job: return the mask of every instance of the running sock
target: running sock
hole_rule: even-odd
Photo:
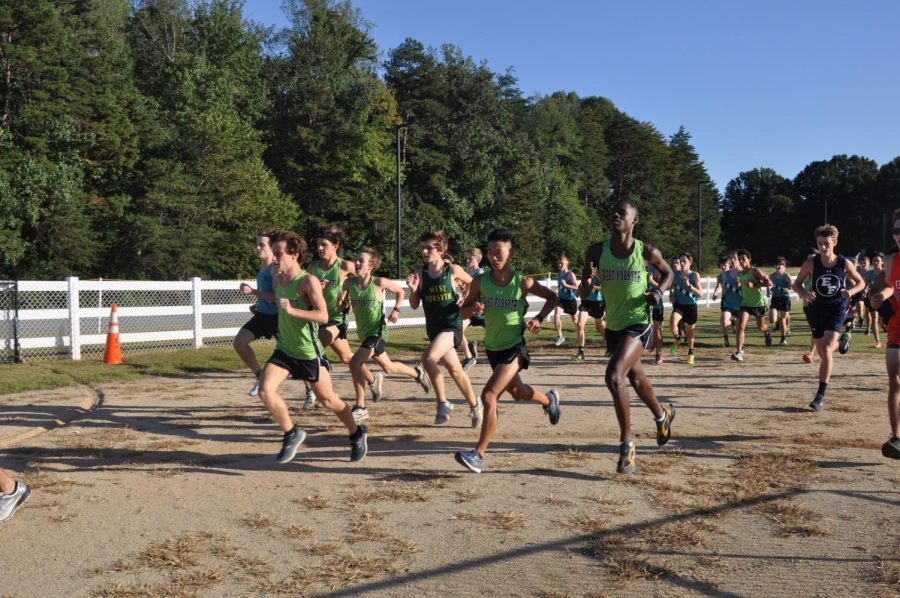
[[[826,382],[819,382],[819,385],[817,393],[823,396],[825,395],[828,383]]]
[[[290,436],[295,432],[296,428],[296,426],[292,426],[292,428],[288,431],[284,433],[284,437],[286,438]]]
[[[695,349],[691,348],[688,351],[689,356],[694,354],[694,350]]]

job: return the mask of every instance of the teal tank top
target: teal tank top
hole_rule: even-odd
[[[676,272],[674,277],[675,281],[674,287],[675,295],[675,303],[682,305],[695,305],[697,302],[697,297],[689,287],[682,274]],[[693,279],[696,273],[692,272],[688,272],[687,276],[691,279]]]
[[[565,287],[561,284],[564,279],[571,284],[572,275],[572,271],[567,271],[564,275],[557,271],[557,294],[559,299],[569,301],[576,299],[576,290]]]
[[[274,285],[272,267],[269,266],[258,272],[256,277],[257,283],[257,291],[267,293],[274,293]],[[269,315],[274,315],[278,313],[278,309],[277,304],[258,297],[256,306],[257,312]]]

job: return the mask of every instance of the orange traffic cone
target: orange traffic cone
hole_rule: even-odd
[[[104,364],[122,364],[122,357],[119,336],[119,332],[117,312],[117,307],[112,303],[105,349],[103,359]]]

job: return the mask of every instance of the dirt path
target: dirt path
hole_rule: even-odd
[[[360,464],[350,464],[346,432],[321,408],[297,418],[310,435],[295,461],[283,467],[273,461],[281,438],[257,401],[246,396],[250,378],[240,373],[104,385],[102,404],[78,420],[0,450],[0,459],[35,488],[31,501],[0,529],[0,596],[331,595],[563,596],[672,595],[747,596],[896,596],[900,591],[900,463],[884,460],[878,449],[887,436],[883,363],[874,357],[840,357],[825,412],[816,414],[805,409],[815,390],[815,367],[757,350],[741,365],[730,363],[724,351],[704,351],[695,368],[674,362],[648,367],[658,394],[678,405],[672,443],[658,450],[653,422],[645,408],[634,403],[639,472],[628,477],[615,474],[617,431],[609,394],[601,386],[605,358],[572,364],[563,354],[537,350],[526,381],[562,392],[562,420],[553,428],[539,407],[503,400],[500,427],[481,475],[468,473],[453,461],[452,452],[475,444],[465,405],[452,387],[456,410],[447,427],[434,428],[434,401],[417,397],[414,383],[389,378],[387,400],[370,406],[370,455]],[[350,391],[349,375],[339,367],[336,387],[346,397]],[[477,390],[490,372],[485,364],[470,372]],[[286,387],[298,397],[300,384]]]

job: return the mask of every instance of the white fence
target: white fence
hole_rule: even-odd
[[[116,281],[69,278],[63,281],[38,281],[0,282],[0,361],[11,362],[18,356],[25,361],[67,358],[75,360],[103,355],[111,303],[117,305],[120,327],[120,339],[124,353],[196,347],[229,343],[248,318],[253,298],[238,291],[241,282],[255,286],[255,281],[207,281],[196,278],[185,281]],[[421,310],[412,310],[405,300],[398,322],[392,328],[425,328]],[[711,295],[715,285],[715,277],[700,279],[704,294],[700,301],[702,308],[713,305]],[[529,315],[537,314],[544,302],[536,297],[529,297]],[[555,275],[546,277],[545,284],[555,289],[556,283]],[[386,310],[393,308],[393,298],[386,297]],[[394,282],[405,289],[405,281]],[[355,329],[352,315],[349,328]]]

